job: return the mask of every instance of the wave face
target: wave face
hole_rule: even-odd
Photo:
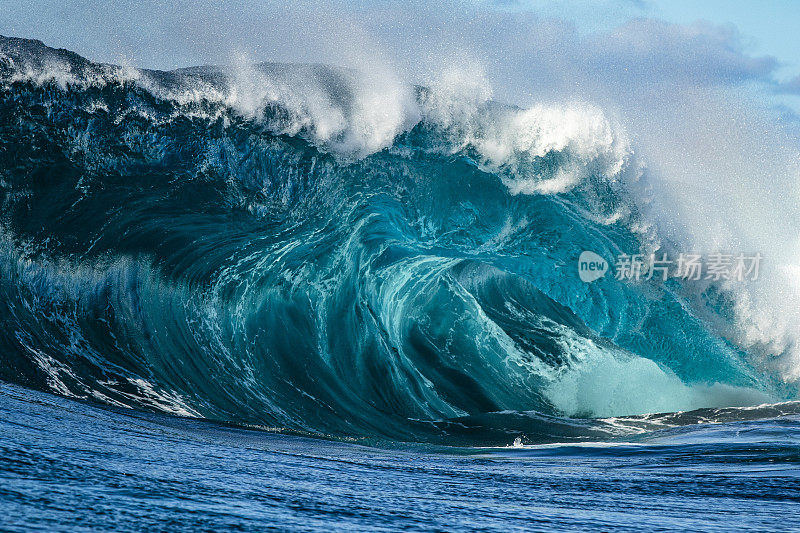
[[[0,359],[0,379],[75,397],[317,435],[448,442],[455,437],[479,443],[597,433],[597,426],[565,417],[606,417],[791,400],[777,380],[753,370],[745,353],[719,334],[729,306],[710,285],[704,306],[690,300],[681,283],[628,283],[607,278],[585,284],[577,277],[576,258],[587,249],[609,259],[661,246],[638,212],[633,192],[645,179],[622,130],[593,106],[513,108],[453,86],[407,87],[328,67],[268,64],[158,72],[101,65],[31,40],[0,39]]]

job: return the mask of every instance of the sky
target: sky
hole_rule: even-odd
[[[757,54],[773,55],[782,63],[781,74],[790,77],[800,73],[800,10],[800,6],[795,0],[770,0],[761,2],[740,0],[706,0],[702,1],[670,0],[653,1],[652,12],[655,16],[677,23],[686,24],[698,19],[706,20],[719,24],[732,24],[747,38],[750,49]]]
[[[687,26],[701,22],[706,22],[718,26],[733,28],[739,35],[742,52],[754,56],[767,56],[776,59],[774,78],[795,88],[794,93],[800,93],[800,4],[795,0],[620,0],[616,1],[602,0],[591,1],[579,0],[496,0],[493,4],[501,9],[518,12],[529,11],[573,22],[584,33],[608,31],[636,18],[647,18]],[[800,97],[790,94],[782,94],[774,100],[800,111]]]
[[[571,20],[587,31],[611,28],[633,17],[655,18],[686,25],[701,19],[719,25],[733,25],[745,36],[750,52],[774,56],[784,65],[786,75],[800,74],[800,60],[797,56],[800,45],[800,7],[795,0],[702,0],[622,0],[616,1],[546,0],[500,0],[485,2],[475,0],[474,4],[490,9],[537,13],[543,16]],[[79,0],[0,0],[0,34],[8,36],[35,37],[52,46],[71,47],[108,61],[122,51],[135,55],[133,44],[149,32],[169,34],[171,23],[185,7],[176,1],[173,8],[160,6],[150,11],[147,1],[132,2],[127,0],[113,3]],[[157,64],[145,66],[166,68],[178,66],[175,62],[184,58],[179,54],[173,61],[166,55],[157,58]],[[223,6],[224,2],[210,2],[201,0],[197,4],[210,13],[217,11],[212,5]],[[228,2],[232,10],[247,14],[236,2]],[[100,14],[106,23],[89,27],[83,21],[90,23],[100,18]],[[336,4],[359,6],[369,2],[350,1]],[[255,5],[274,5],[280,2],[255,1]],[[149,12],[149,17],[136,18]],[[151,54],[141,54],[150,59]],[[137,5],[149,8],[137,9]]]
[[[601,0],[592,2],[573,0],[532,0],[526,1],[496,3],[508,9],[532,10],[562,18],[576,20],[585,30],[592,31],[617,25],[626,18],[639,17],[652,17],[679,24],[689,24],[701,20],[720,25],[731,25],[737,28],[745,38],[748,50],[759,55],[771,55],[777,58],[784,67],[783,72],[788,76],[800,74],[800,30],[800,6],[796,0],[638,0],[625,0],[613,2]]]
[[[374,50],[389,49],[393,66],[411,72],[410,78],[422,76],[417,65],[424,65],[433,50],[460,56],[467,47],[504,86],[505,78],[518,76],[491,65],[508,59],[508,69],[519,69],[519,55],[541,52],[544,58],[559,48],[559,41],[567,41],[565,55],[585,56],[580,46],[594,47],[594,58],[578,57],[601,68],[602,45],[611,45],[609,69],[624,62],[646,63],[643,54],[674,56],[667,63],[647,65],[651,73],[665,67],[675,72],[683,66],[696,78],[705,67],[707,76],[744,82],[761,81],[762,94],[778,104],[800,113],[800,30],[800,9],[795,1],[692,0],[463,0],[392,2],[384,0],[333,0],[321,2],[178,0],[169,3],[152,0],[121,0],[113,3],[87,0],[0,0],[0,35],[36,38],[51,46],[68,48],[93,60],[162,69],[229,61],[233,55],[244,53],[254,61],[297,61],[339,63],[358,67],[375,57]],[[739,69],[748,58],[763,58],[762,64]],[[548,59],[554,67],[564,63],[562,58]],[[669,28],[658,30],[658,24],[672,24]],[[507,91],[517,97],[519,88]],[[497,49],[505,54],[492,56]],[[554,74],[566,79],[569,74]]]

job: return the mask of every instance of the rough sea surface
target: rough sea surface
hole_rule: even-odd
[[[3,531],[113,530],[118,531],[184,531],[217,530],[258,531],[266,529],[378,531],[423,530],[543,531],[547,530],[694,531],[796,531],[800,526],[800,414],[769,419],[696,425],[656,431],[636,439],[583,445],[549,445],[508,448],[435,448],[416,445],[380,448],[268,433],[195,420],[97,407],[11,385],[0,386],[0,451],[0,509]],[[800,407],[793,405],[786,408],[797,413]]]

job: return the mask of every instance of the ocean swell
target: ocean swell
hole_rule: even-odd
[[[456,434],[476,443],[497,442],[521,433],[531,440],[601,431],[563,417],[607,417],[770,402],[794,398],[778,377],[755,370],[746,352],[728,340],[719,328],[735,305],[718,297],[712,310],[691,300],[679,281],[630,283],[607,277],[590,284],[579,279],[575,260],[586,249],[608,258],[666,247],[642,215],[630,190],[644,173],[623,130],[594,106],[578,103],[522,109],[493,102],[488,92],[460,91],[452,84],[416,87],[359,73],[313,65],[245,64],[159,72],[100,65],[34,41],[0,38],[0,347],[0,378],[74,397],[318,435],[446,442]],[[510,412],[528,422],[507,426]]]

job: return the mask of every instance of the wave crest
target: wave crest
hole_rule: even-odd
[[[489,437],[481,428],[505,423],[509,412],[539,412],[544,416],[609,416],[786,398],[788,391],[747,364],[744,354],[721,337],[673,284],[623,284],[609,279],[583,284],[571,267],[583,249],[611,258],[621,252],[636,253],[650,245],[626,186],[637,171],[625,133],[595,107],[580,105],[519,108],[494,103],[478,83],[462,95],[445,83],[431,89],[378,82],[355,73],[316,66],[262,65],[128,73],[34,43],[6,39],[0,68],[0,190],[4,207],[0,318],[4,363],[0,377],[54,391],[134,407],[153,408],[324,435],[440,440],[462,430],[479,441]]]

